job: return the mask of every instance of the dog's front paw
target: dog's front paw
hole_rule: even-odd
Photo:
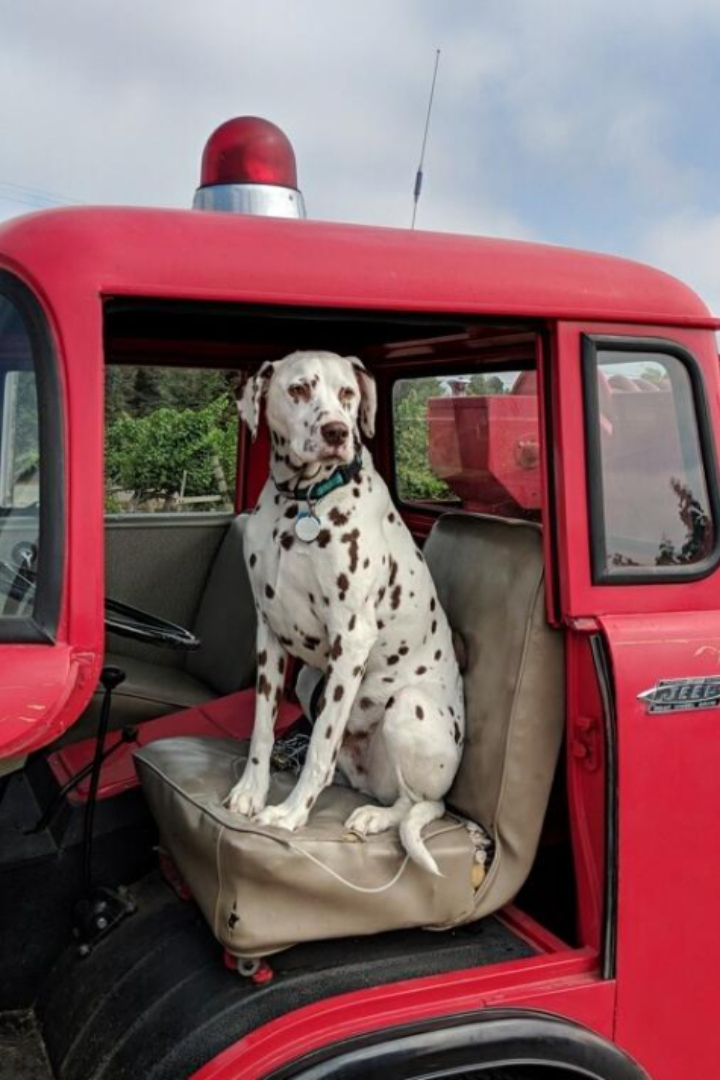
[[[268,785],[254,772],[246,772],[240,780],[232,789],[224,801],[224,806],[234,813],[248,817],[252,817],[262,811],[266,802]]]
[[[260,813],[256,814],[254,820],[259,824],[294,831],[300,828],[307,822],[308,812],[303,808],[296,808],[286,803],[266,807]]]

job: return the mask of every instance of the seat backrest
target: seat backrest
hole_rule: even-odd
[[[451,626],[462,637],[467,657],[465,673],[466,739],[463,758],[447,803],[482,826],[495,838],[496,853],[479,897],[478,916],[484,913],[482,899],[486,895],[492,910],[511,899],[520,888],[534,860],[552,783],[564,726],[564,665],[562,632],[550,628],[546,622],[542,534],[535,524],[486,516],[447,514],[436,523],[425,546],[425,555]]]
[[[219,548],[209,573],[198,609],[193,628],[202,643],[199,649],[187,655],[186,670],[221,694],[229,694],[252,685],[254,681],[256,657],[256,616],[252,591],[246,567],[243,546],[247,515],[239,515],[232,522]]]

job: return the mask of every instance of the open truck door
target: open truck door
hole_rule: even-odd
[[[12,771],[29,753],[58,737],[79,715],[96,683],[102,648],[102,585],[101,540],[102,516],[97,469],[89,467],[100,451],[100,396],[91,376],[85,379],[74,419],[67,409],[68,370],[63,361],[69,345],[54,332],[52,317],[36,291],[9,270],[0,268],[0,695],[0,772]],[[71,545],[83,575],[66,573]],[[73,486],[68,484],[71,458],[83,475],[72,470]],[[80,487],[84,510],[80,515]]]

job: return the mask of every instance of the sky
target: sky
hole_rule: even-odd
[[[207,6],[194,0],[0,0],[0,220],[47,205],[86,203],[185,207],[191,204],[204,142],[216,126],[233,115],[261,115],[283,127],[296,149],[300,186],[312,218],[406,227],[411,222],[412,196],[436,47],[441,57],[417,228],[543,241],[608,252],[651,263],[684,279],[720,314],[720,0],[362,0],[215,0]]]

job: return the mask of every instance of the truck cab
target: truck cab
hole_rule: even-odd
[[[720,1052],[713,971],[720,949],[705,922],[720,899],[720,874],[707,824],[717,816],[720,761],[720,516],[716,435],[720,421],[717,321],[691,289],[658,270],[617,258],[535,244],[243,214],[85,207],[36,213],[0,226],[0,1034],[10,1063],[34,1047],[48,1076],[64,1080],[114,1080],[127,1075],[222,1080],[298,1077],[618,1078],[664,1080],[711,1075]],[[249,739],[256,691],[255,614],[242,553],[243,525],[268,475],[268,431],[252,441],[237,421],[233,393],[264,364],[303,347],[359,356],[377,384],[379,415],[370,449],[404,520],[452,599],[477,589],[485,623],[462,625],[479,733],[509,678],[511,647],[502,636],[529,535],[536,551],[541,629],[559,643],[561,724],[553,752],[544,718],[551,692],[538,672],[523,702],[528,748],[475,742],[478,786],[512,785],[512,806],[479,821],[494,849],[525,860],[498,907],[444,931],[397,927],[316,936],[243,968],[206,911],[138,774],[138,759],[161,740],[192,739],[219,747]],[[278,716],[279,743],[302,714],[290,672]],[[82,908],[90,878],[107,890],[108,908]],[[527,802],[543,768],[547,792]]]

